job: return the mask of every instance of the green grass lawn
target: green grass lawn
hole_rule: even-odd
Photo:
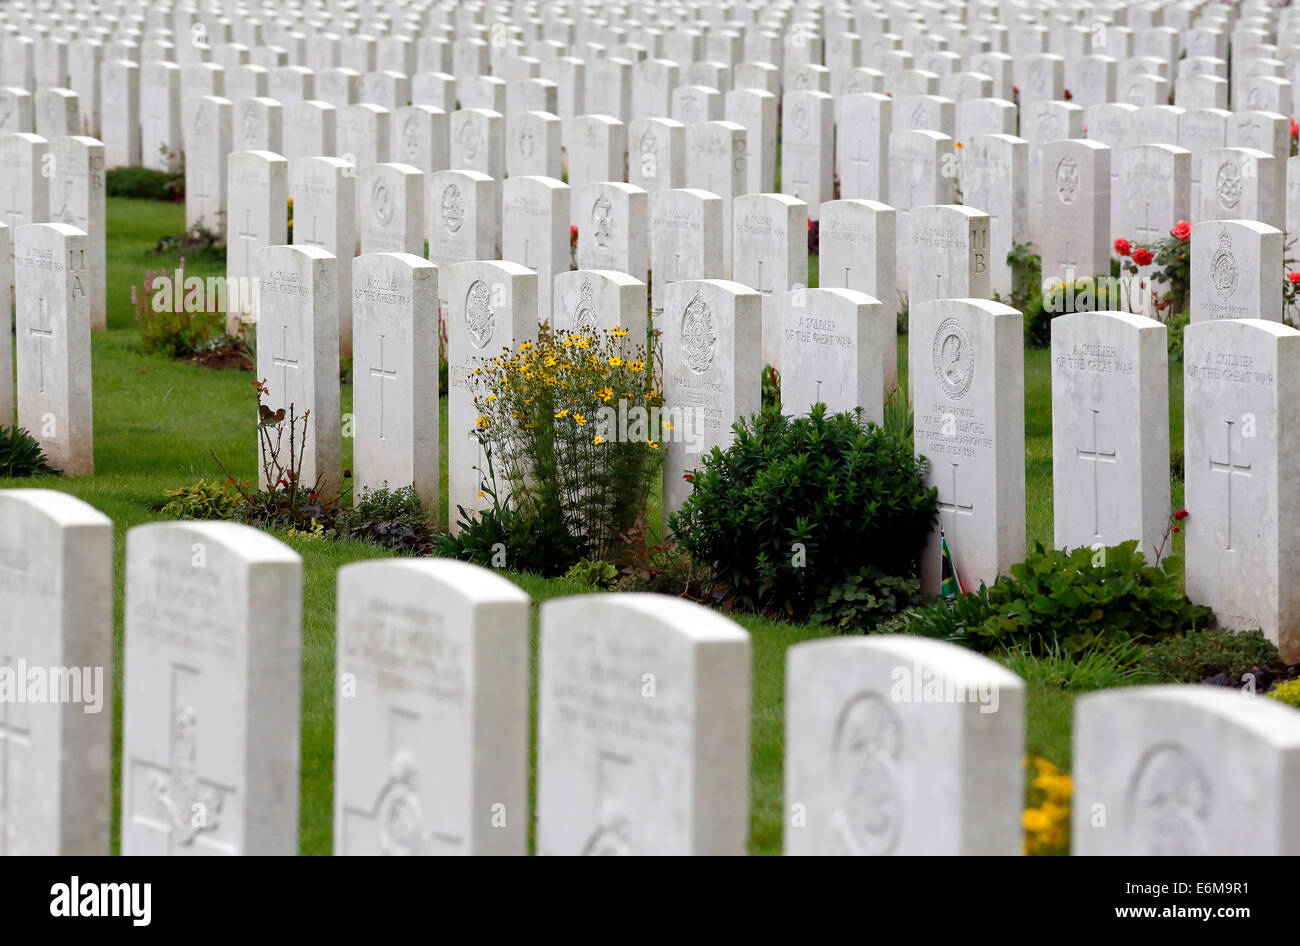
[[[183,206],[113,198],[108,201],[108,330],[93,336],[93,356],[96,475],[81,479],[0,480],[0,487],[39,486],[60,489],[84,499],[113,519],[115,528],[114,850],[118,842],[123,590],[125,532],[132,526],[162,518],[156,510],[164,493],[202,478],[217,479],[223,474],[213,452],[235,476],[252,480],[256,475],[255,404],[252,373],[211,370],[141,352],[130,299],[130,285],[142,283],[146,269],[174,269],[175,261],[147,254],[161,236],[179,233],[185,224]],[[331,852],[332,817],[335,573],[344,563],[387,554],[365,544],[281,537],[304,558],[301,852],[324,855]],[[751,781],[751,853],[780,853],[781,823],[784,653],[790,645],[827,634],[824,628],[778,623],[748,615],[736,618],[752,635],[754,676]],[[1034,349],[1025,357],[1028,539],[1050,546],[1052,539],[1050,380],[1048,352]],[[1061,687],[1050,666],[1017,666],[1028,679],[1028,750],[1068,768],[1072,693]],[[537,602],[582,590],[575,583],[507,572]],[[1181,367],[1171,368],[1171,445],[1182,452]],[[221,266],[188,261],[186,275],[221,275]],[[907,338],[899,338],[900,380],[906,376]],[[446,457],[443,453],[443,518],[446,522]],[[343,387],[342,411],[351,410],[351,389]],[[344,440],[343,462],[351,465],[351,442]],[[816,257],[810,261],[810,281],[816,286]],[[1175,481],[1174,503],[1181,504],[1181,483]],[[446,443],[445,402],[442,441]]]

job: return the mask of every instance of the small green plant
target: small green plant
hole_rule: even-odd
[[[335,529],[342,536],[414,554],[428,554],[432,549],[433,534],[425,505],[410,485],[391,490],[386,483],[378,488],[364,487],[355,498],[353,507],[340,509],[335,519]]]
[[[742,605],[773,614],[803,620],[838,588],[840,597],[851,588],[844,583],[870,565],[883,575],[912,577],[936,514],[938,495],[923,482],[924,461],[914,457],[910,446],[876,425],[863,425],[859,412],[832,414],[820,403],[805,418],[766,413],[734,426],[734,441],[725,452],[714,448],[694,475],[694,490],[682,508],[670,518],[673,535],[702,571],[731,590]]]
[[[779,413],[781,408],[781,376],[779,371],[771,365],[763,367],[761,382],[761,410],[766,411],[771,411]]]
[[[0,427],[0,477],[27,477],[51,474],[57,474],[61,472],[49,464],[40,444],[28,431],[15,425],[11,427]]]
[[[211,520],[240,519],[241,497],[229,484],[201,479],[191,486],[184,486],[166,494],[160,511],[165,515],[178,519]]]
[[[613,588],[618,578],[618,570],[613,564],[600,560],[590,560],[584,558],[572,565],[565,574],[565,578],[594,589],[601,590],[608,590]]]
[[[1042,266],[1041,257],[1029,243],[1016,243],[1007,254],[1006,261],[1011,268],[1012,282],[1012,291],[1009,304],[1023,312],[1035,296],[1041,298]]]
[[[177,259],[189,258],[201,262],[224,265],[226,261],[227,245],[224,237],[219,230],[212,229],[202,225],[198,225],[180,234],[171,234],[160,237],[154,247],[148,251],[148,255]]]
[[[1060,282],[1050,285],[1045,292],[1030,293],[1024,309],[1024,340],[1027,347],[1050,347],[1052,319],[1058,316],[1080,312],[1101,311],[1123,308],[1121,287],[1117,281],[1105,276],[1088,276],[1069,282]]]
[[[1200,683],[1210,677],[1221,673],[1237,681],[1254,667],[1266,667],[1280,659],[1276,646],[1264,636],[1261,630],[1238,632],[1217,628],[1208,628],[1169,638],[1149,648],[1140,662],[1140,667],[1158,683]]]
[[[183,285],[185,258],[181,257],[179,266],[173,275],[147,269],[142,287],[131,286],[131,300],[143,347],[147,352],[177,359],[191,358],[221,334],[221,316],[214,312],[188,309],[184,301],[184,293],[177,290]]]
[[[912,576],[895,576],[886,574],[872,566],[866,566],[856,573],[829,587],[823,597],[819,598],[811,612],[810,621],[830,626],[841,632],[860,632],[872,629],[882,622],[921,602],[919,578]]]
[[[1167,334],[1168,354],[1169,363],[1181,362],[1183,357],[1183,331],[1190,322],[1190,309],[1170,314],[1165,321]]]
[[[910,446],[913,444],[914,432],[914,413],[906,393],[900,386],[896,385],[885,398],[883,409],[883,426],[884,430]]]
[[[1268,696],[1300,711],[1300,678],[1276,685],[1269,691]]]
[[[1171,555],[1158,566],[1148,564],[1134,540],[1102,549],[1046,550],[1038,542],[1026,560],[1011,567],[1009,576],[1000,576],[992,586],[904,614],[902,631],[961,643],[976,650],[1023,649],[1037,656],[1057,646],[1069,656],[1095,648],[1109,649],[1134,642],[1154,642],[1209,623],[1213,612],[1188,600],[1177,578],[1180,561]]]
[[[1087,692],[1143,682],[1148,674],[1135,665],[1148,648],[1136,643],[1120,644],[1112,648],[1094,647],[1072,654],[1065,651],[1055,639],[1044,647],[1041,654],[1035,655],[1025,646],[1017,645],[994,658],[1029,683],[1075,693]]]

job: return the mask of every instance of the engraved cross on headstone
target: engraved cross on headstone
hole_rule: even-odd
[[[387,773],[371,807],[363,808],[345,804],[342,813],[342,835],[340,849],[348,855],[419,855],[432,853],[433,842],[459,847],[465,841],[462,836],[430,828],[429,817],[421,801],[420,779],[422,774],[410,746],[421,744],[420,717],[411,711],[390,706],[388,710]]]
[[[251,224],[251,208],[246,208],[246,217],[244,229],[236,235],[243,242],[244,252],[244,275],[251,275],[253,271],[251,267],[250,258],[251,245],[259,239],[259,234],[252,231]]]
[[[1233,462],[1232,443],[1232,431],[1233,421],[1225,421],[1226,429],[1226,460],[1216,461],[1211,456],[1209,460],[1211,472],[1221,473],[1227,475],[1227,499],[1226,503],[1227,535],[1225,550],[1232,550],[1232,476],[1236,475],[1250,478],[1251,464],[1237,464]]]
[[[5,221],[13,229],[23,225],[27,211],[21,206],[17,197],[17,180],[16,176],[10,187],[10,197],[7,202],[9,206],[5,210]]]
[[[857,155],[850,158],[850,163],[854,166],[855,176],[855,194],[867,194],[870,189],[866,186],[869,182],[869,172],[863,168],[872,164],[874,160],[863,153],[864,146],[863,138],[859,136],[858,141]],[[871,192],[872,197],[880,196]]]
[[[379,394],[379,439],[385,439],[384,418],[384,381],[397,381],[397,370],[384,368],[384,340],[385,336],[381,334],[379,338],[379,364],[377,368],[372,365],[369,370],[369,376],[378,378]]]
[[[282,367],[282,385],[281,390],[275,393],[284,400],[284,407],[288,407],[290,403],[287,381],[287,372],[288,368],[299,369],[299,360],[288,358],[287,345],[287,324],[282,324],[282,352],[279,356],[273,353],[272,361],[274,366]]]
[[[37,338],[39,373],[39,393],[45,393],[44,380],[44,366],[45,340],[53,340],[54,334],[52,326],[48,326],[48,304],[46,299],[43,295],[38,299],[39,315],[38,326],[29,328],[30,335]]]
[[[198,682],[200,674],[196,668],[172,663],[170,669],[170,711],[168,717],[168,758],[165,764],[139,758],[130,759],[131,773],[130,823],[165,835],[168,855],[176,855],[178,846],[191,852],[201,847],[212,853],[237,854],[231,842],[212,836],[226,827],[221,813],[225,799],[236,792],[236,787],[205,779],[199,775],[200,720],[193,701],[186,692]]]
[[[773,293],[773,287],[769,284],[766,289],[763,286],[764,281],[763,276],[764,260],[758,260],[758,285],[755,287],[760,293],[769,294]]]
[[[1099,410],[1093,409],[1091,413],[1091,449],[1077,448],[1077,457],[1080,461],[1092,463],[1093,481],[1094,536],[1100,536],[1099,523],[1099,467],[1101,463],[1115,464],[1117,455],[1115,449],[1108,452],[1101,450],[1098,444],[1098,430],[1097,430]]]
[[[973,504],[960,504],[958,500],[957,479],[958,463],[951,463],[952,471],[952,497],[950,501],[946,501],[940,498],[937,504],[941,512],[947,512],[953,516],[955,525],[957,515],[973,516]]]

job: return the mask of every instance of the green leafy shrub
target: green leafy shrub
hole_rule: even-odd
[[[334,527],[340,536],[404,551],[413,554],[428,554],[432,548],[432,533],[427,510],[412,485],[390,490],[386,483],[381,488],[363,488],[356,497],[352,508],[341,508],[334,520]]]
[[[1046,292],[1031,292],[1024,308],[1024,340],[1027,347],[1050,347],[1051,321],[1057,316],[1082,312],[1120,309],[1124,306],[1118,281],[1103,276],[1078,278],[1072,282],[1057,282]]]
[[[1037,656],[1024,647],[1018,647],[994,658],[1028,683],[1074,693],[1088,692],[1148,681],[1148,674],[1136,665],[1147,647],[1136,643],[1109,648],[1095,647],[1071,654],[1064,652],[1058,641],[1053,641]]]
[[[1268,696],[1294,708],[1300,709],[1300,679],[1277,685],[1269,691]]]
[[[912,577],[937,511],[937,491],[924,487],[924,461],[915,459],[910,447],[877,425],[861,426],[859,414],[828,414],[825,405],[816,405],[808,417],[794,418],[766,413],[734,426],[735,440],[725,452],[714,448],[694,475],[694,492],[670,521],[679,544],[749,607],[802,620],[851,577],[870,567],[885,575]]]
[[[1039,542],[1024,562],[1011,566],[1010,576],[1000,576],[992,586],[905,614],[902,621],[902,631],[958,642],[981,652],[997,648],[1022,649],[1034,655],[1046,654],[1058,642],[1065,654],[1074,655],[1092,648],[1109,648],[1134,642],[1154,642],[1209,623],[1213,612],[1189,601],[1178,581],[1179,560],[1170,556],[1159,566],[1149,565],[1133,540],[1101,551],[1085,547],[1072,550],[1045,549]]]
[[[143,347],[148,352],[178,359],[193,357],[222,333],[223,316],[215,312],[186,310],[183,292],[176,291],[184,284],[184,257],[174,275],[147,269],[142,287],[131,286],[131,300]]]
[[[1261,630],[1238,632],[1216,628],[1193,631],[1165,640],[1148,649],[1139,664],[1157,683],[1200,683],[1210,677],[1221,673],[1235,681],[1254,668],[1267,666],[1280,659],[1276,646],[1264,636]]]
[[[122,197],[173,202],[184,199],[184,171],[161,171],[138,166],[109,168],[105,174],[105,191],[108,197]]]
[[[241,519],[241,497],[233,487],[225,483],[202,479],[190,486],[184,486],[165,495],[165,504],[161,506],[161,513],[176,519],[219,520]]]
[[[564,577],[591,588],[602,590],[612,589],[618,578],[619,571],[613,564],[600,560],[581,559],[569,568]]]
[[[57,474],[61,472],[50,465],[38,441],[26,429],[15,426],[9,427],[0,427],[0,477],[27,477],[50,474]]]
[[[815,603],[810,616],[812,622],[824,624],[843,632],[857,631],[874,627],[880,623],[921,602],[919,577],[888,575],[870,565],[828,588],[824,596]]]
[[[1183,331],[1190,322],[1190,309],[1171,314],[1165,322],[1167,332],[1168,358],[1171,363],[1183,361]]]
[[[906,393],[901,387],[896,385],[892,391],[886,396],[883,407],[883,429],[911,447],[913,443],[914,427],[914,413]]]
[[[1011,269],[1012,281],[1012,292],[1008,303],[1014,307],[1024,311],[1035,296],[1041,298],[1042,266],[1040,254],[1036,253],[1029,243],[1016,243],[1007,255],[1006,262]]]
[[[771,364],[763,367],[761,383],[761,410],[779,412],[781,407],[781,375]]]
[[[567,572],[567,563],[578,560],[581,554],[572,544],[563,529],[547,528],[546,522],[528,510],[521,512],[506,506],[495,506],[481,511],[467,512],[463,506],[459,506],[459,531],[455,534],[442,534],[436,540],[437,555],[456,558],[486,567],[503,568],[533,573],[546,577],[557,577]]]
[[[159,238],[153,249],[148,251],[148,255],[184,260],[186,258],[208,263],[224,265],[227,258],[227,245],[224,237],[219,230],[211,229],[200,225],[182,233],[165,235]]]

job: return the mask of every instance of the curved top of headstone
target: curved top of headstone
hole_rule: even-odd
[[[956,644],[910,635],[872,635],[867,637],[829,638],[799,643],[790,648],[791,655],[798,653],[816,655],[823,651],[833,654],[849,650],[898,662],[910,672],[910,663],[921,663],[940,672],[945,679],[961,683],[991,683],[1009,690],[1025,688],[1022,678],[996,662]]]
[[[339,569],[338,576],[340,583],[346,578],[377,588],[382,587],[386,577],[398,573],[414,575],[428,586],[430,598],[455,597],[471,604],[510,603],[527,605],[531,599],[521,588],[492,570],[454,559],[428,558],[424,559],[382,559],[350,563]]]
[[[19,504],[23,507],[37,511],[58,526],[99,525],[112,526],[111,520],[99,510],[78,498],[58,490],[35,488],[0,489],[0,518],[6,515],[5,505]]]
[[[399,262],[412,269],[437,268],[435,264],[425,258],[414,254],[402,252],[374,252],[360,255],[354,258],[353,269],[364,268],[381,265],[386,261]]]
[[[1178,717],[1190,725],[1199,718],[1212,719],[1234,726],[1279,749],[1300,750],[1300,713],[1276,700],[1247,695],[1235,689],[1201,685],[1171,684],[1154,686],[1127,687],[1083,695],[1078,699],[1076,714],[1113,711],[1127,717],[1142,712],[1143,707],[1170,707],[1178,710]]]
[[[1166,329],[1165,324],[1157,320],[1137,314],[1121,311],[1108,310],[1104,311],[1079,312],[1064,314],[1055,317],[1050,321],[1054,335],[1057,325],[1066,328],[1076,324],[1081,326],[1085,323],[1092,322],[1104,318],[1114,323],[1127,325],[1138,330],[1151,329],[1149,330]]]
[[[127,533],[128,548],[135,542],[150,542],[164,541],[169,537],[189,534],[197,539],[204,540],[230,552],[244,562],[250,564],[301,564],[302,558],[287,545],[259,529],[239,523],[219,521],[173,521],[142,524],[132,528]]]
[[[1261,319],[1217,319],[1191,323],[1183,330],[1199,334],[1210,332],[1240,332],[1250,329],[1263,331],[1278,338],[1287,338],[1300,336],[1300,330],[1277,321]]]
[[[643,626],[659,627],[693,643],[722,642],[748,642],[749,634],[731,619],[705,606],[673,596],[650,593],[598,593],[554,599],[543,604],[541,610],[543,621],[549,625],[617,632],[629,627],[634,622]]]

